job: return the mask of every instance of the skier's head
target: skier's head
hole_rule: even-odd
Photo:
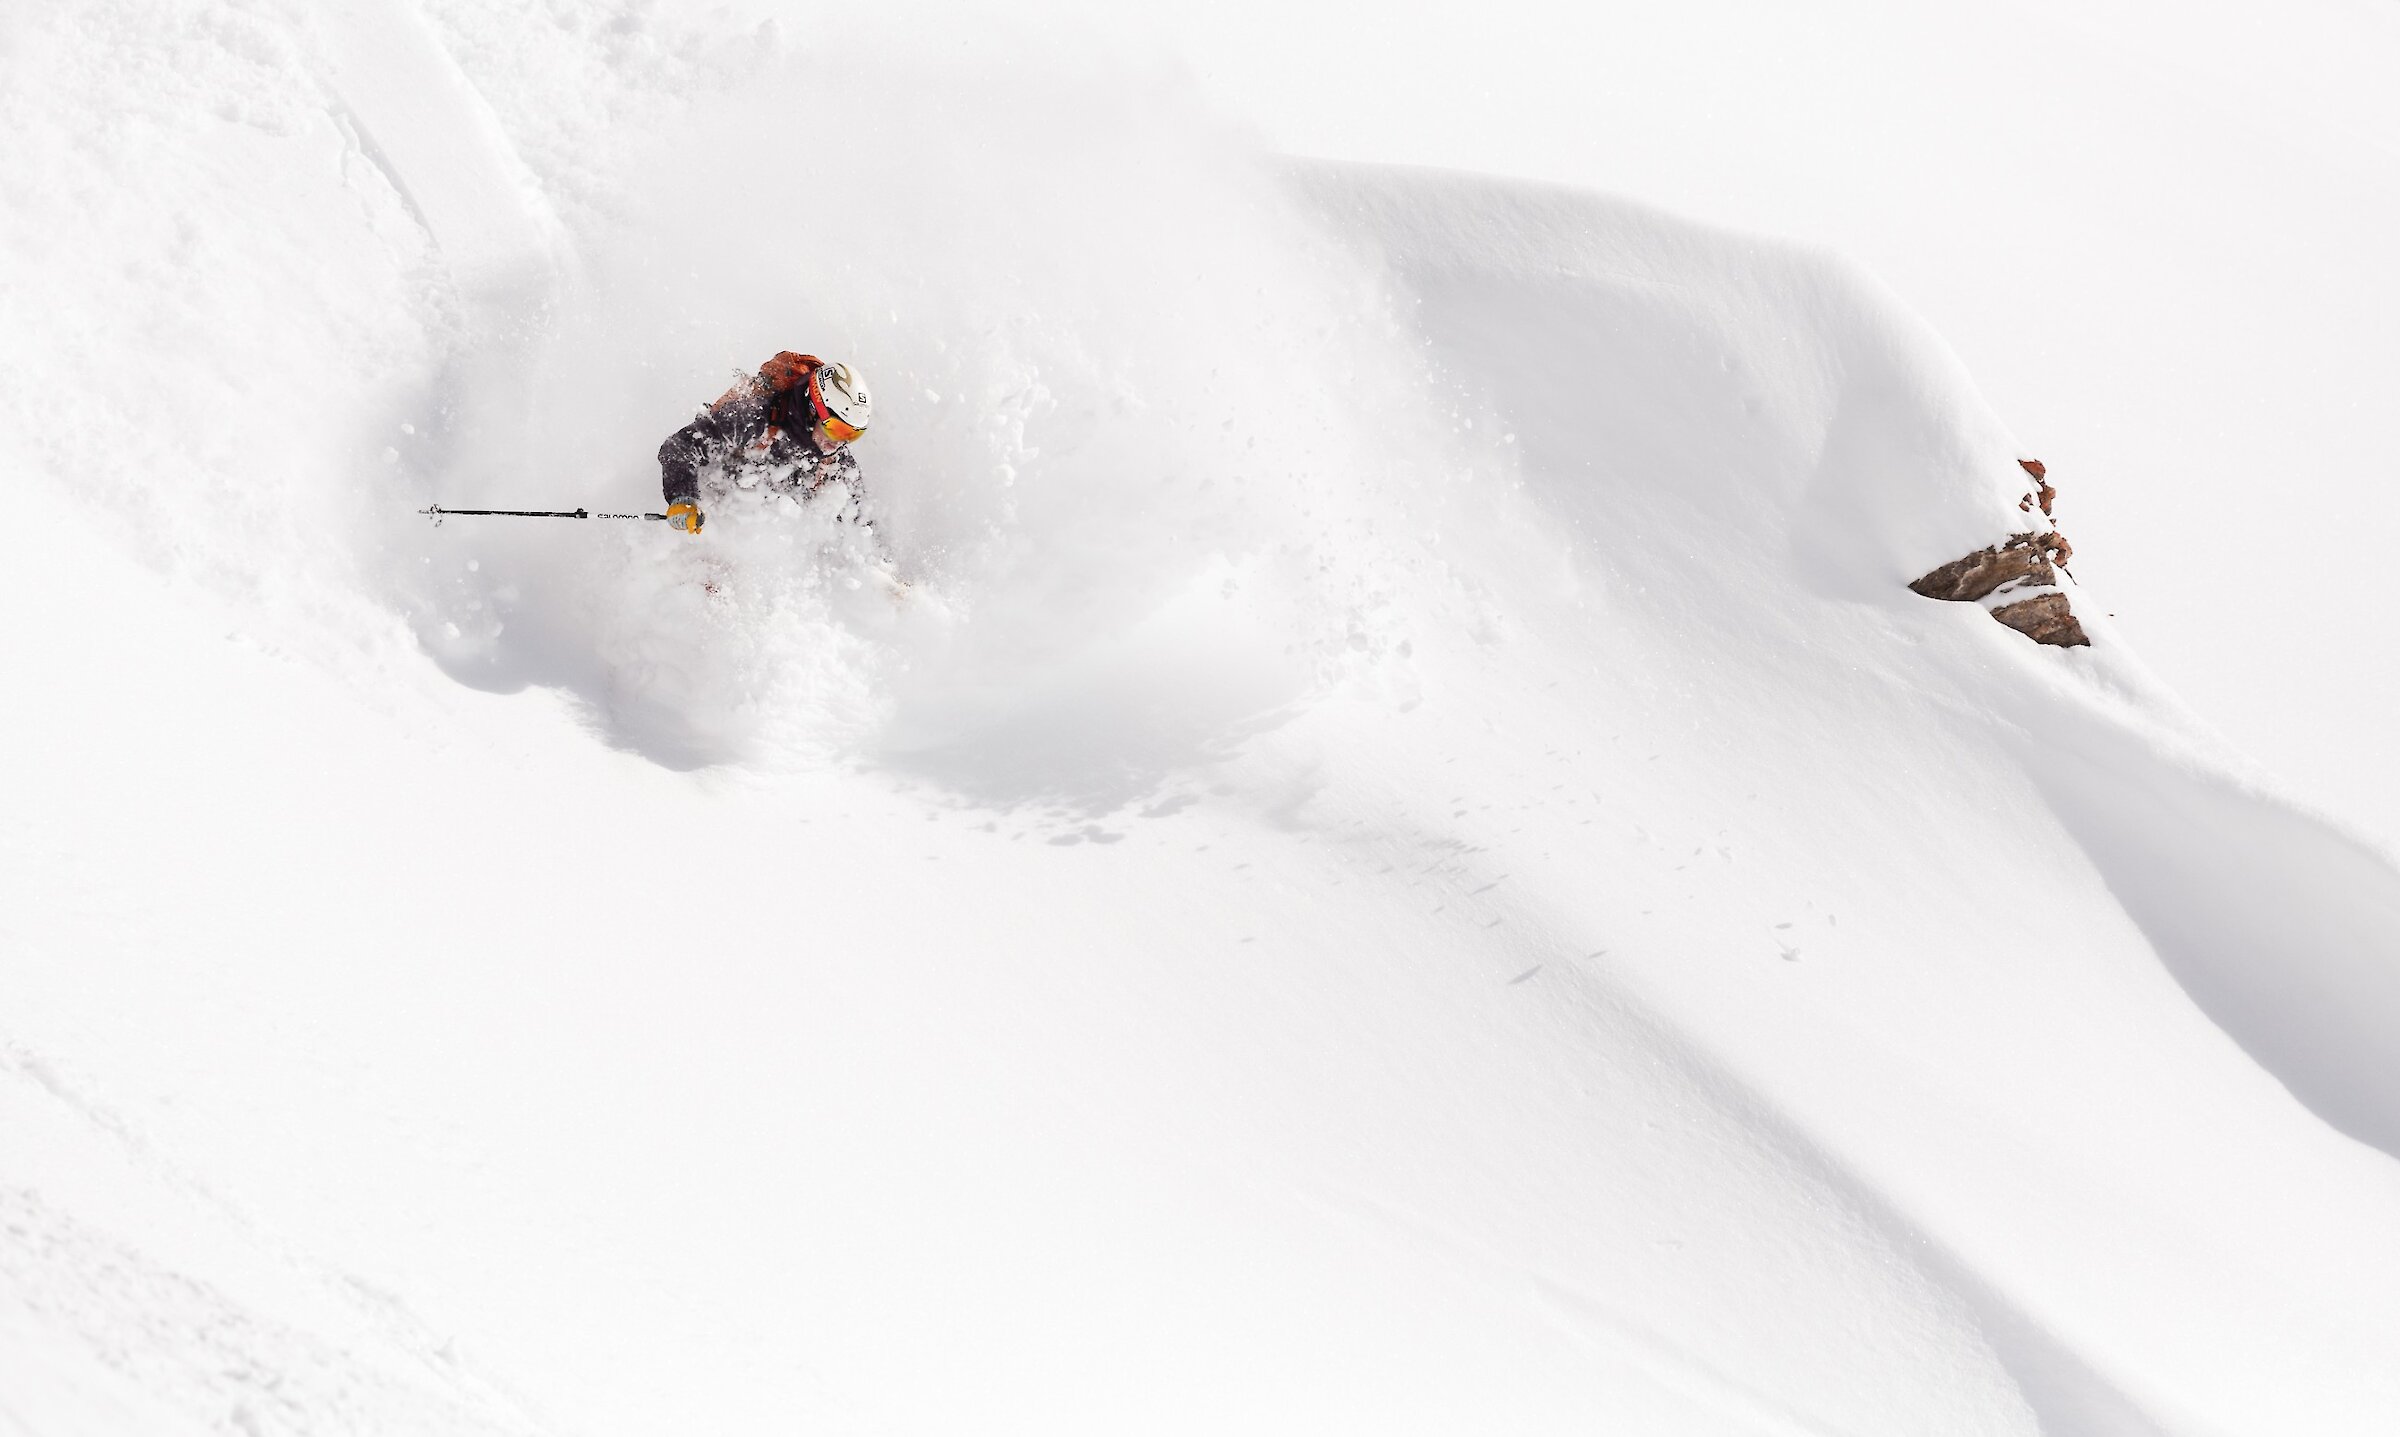
[[[870,421],[871,403],[867,387],[853,367],[843,361],[822,363],[809,374],[808,391],[819,437],[830,444],[851,442],[863,436]]]

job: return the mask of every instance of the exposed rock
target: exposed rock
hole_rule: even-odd
[[[2018,506],[2021,512],[2030,512],[2037,503],[2042,513],[2047,517],[2051,515],[2056,490],[2046,482],[2046,466],[2038,459],[2019,459],[2019,465],[2037,482],[2037,492],[2021,498]]]
[[[1996,597],[2004,602],[1985,604],[1998,621],[2042,644],[2065,647],[2087,646],[2090,642],[2073,612],[2069,595],[2055,586],[2073,556],[2073,547],[2055,528],[2021,532],[1936,568],[1908,585],[1915,593],[1942,601],[1983,603]],[[2046,468],[2039,460],[2019,459],[2020,467],[2037,482],[2038,493],[2024,495],[2017,507],[2029,514],[2038,506],[2043,517],[2050,518],[2055,489],[2046,482]],[[2023,598],[2008,597],[2019,590],[2042,590]]]
[[[2072,548],[2054,531],[2045,533],[2026,532],[1943,565],[1909,584],[1910,589],[1926,597],[1955,602],[1977,602],[2005,587],[2054,584],[2057,570],[2072,555]]]
[[[2027,599],[1991,609],[1994,619],[2042,644],[2065,647],[2088,646],[2090,642],[2073,612],[2067,595],[2063,591],[2051,590]]]

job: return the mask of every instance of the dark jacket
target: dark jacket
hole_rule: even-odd
[[[701,475],[713,469],[729,473],[750,470],[760,474],[768,487],[807,498],[828,482],[845,481],[854,496],[860,493],[858,466],[846,443],[821,450],[814,434],[816,423],[804,376],[796,383],[782,361],[806,358],[781,354],[757,376],[747,377],[664,442],[658,452],[662,475],[662,492],[668,505],[699,502]]]

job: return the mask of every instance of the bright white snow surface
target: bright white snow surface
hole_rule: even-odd
[[[2400,719],[2400,647],[2382,639],[2390,554],[2400,549],[2400,428],[2387,421],[2400,379],[2400,44],[2400,5],[2388,0],[1975,0],[1680,0],[1675,5],[1565,5],[1548,0],[1221,0],[1162,9],[1210,94],[1290,152],[1541,177],[1634,196],[1718,223],[1803,237],[1858,258],[1935,325],[2063,492],[2079,570],[2161,678],[2308,801],[2400,843],[2400,765],[2385,757]]]
[[[589,3],[62,4],[0,20],[0,464],[28,521],[8,548],[0,984],[0,1432],[1189,1432],[2382,1433],[2400,1398],[2400,872],[2265,788],[2154,683],[2091,603],[2092,649],[2057,652],[1902,585],[2018,521],[2017,445],[1940,341],[1844,261],[1595,196],[1450,175],[1292,165],[1226,136],[1166,74],[1126,73],[1050,36],[934,36]],[[696,542],[632,521],[422,520],[423,505],[650,507],[655,443],[741,369],[786,346],[852,357],[881,388],[865,460],[904,597],[824,515],[730,504]],[[850,116],[836,176],[797,102]]]

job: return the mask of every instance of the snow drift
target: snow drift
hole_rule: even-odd
[[[822,29],[563,6],[76,5],[2,30],[0,463],[56,526],[12,549],[10,650],[8,904],[0,938],[0,1410],[23,1430],[1214,1430],[2175,1433],[2375,1431],[2399,1402],[2400,873],[2259,785],[2087,614],[2092,650],[2049,651],[1904,583],[2011,527],[2019,449],[1939,341],[1842,260],[1597,197],[1468,177],[1293,164],[1254,154],[1157,77],[1044,44],[861,31],[826,65]],[[735,505],[689,544],[646,524],[425,523],[424,503],[644,505],[657,441],[740,369],[787,345],[852,356],[881,387],[866,461],[883,542],[917,587],[902,603],[855,579],[870,557],[820,515]],[[797,96],[857,116],[854,176],[829,195],[786,138]]]

